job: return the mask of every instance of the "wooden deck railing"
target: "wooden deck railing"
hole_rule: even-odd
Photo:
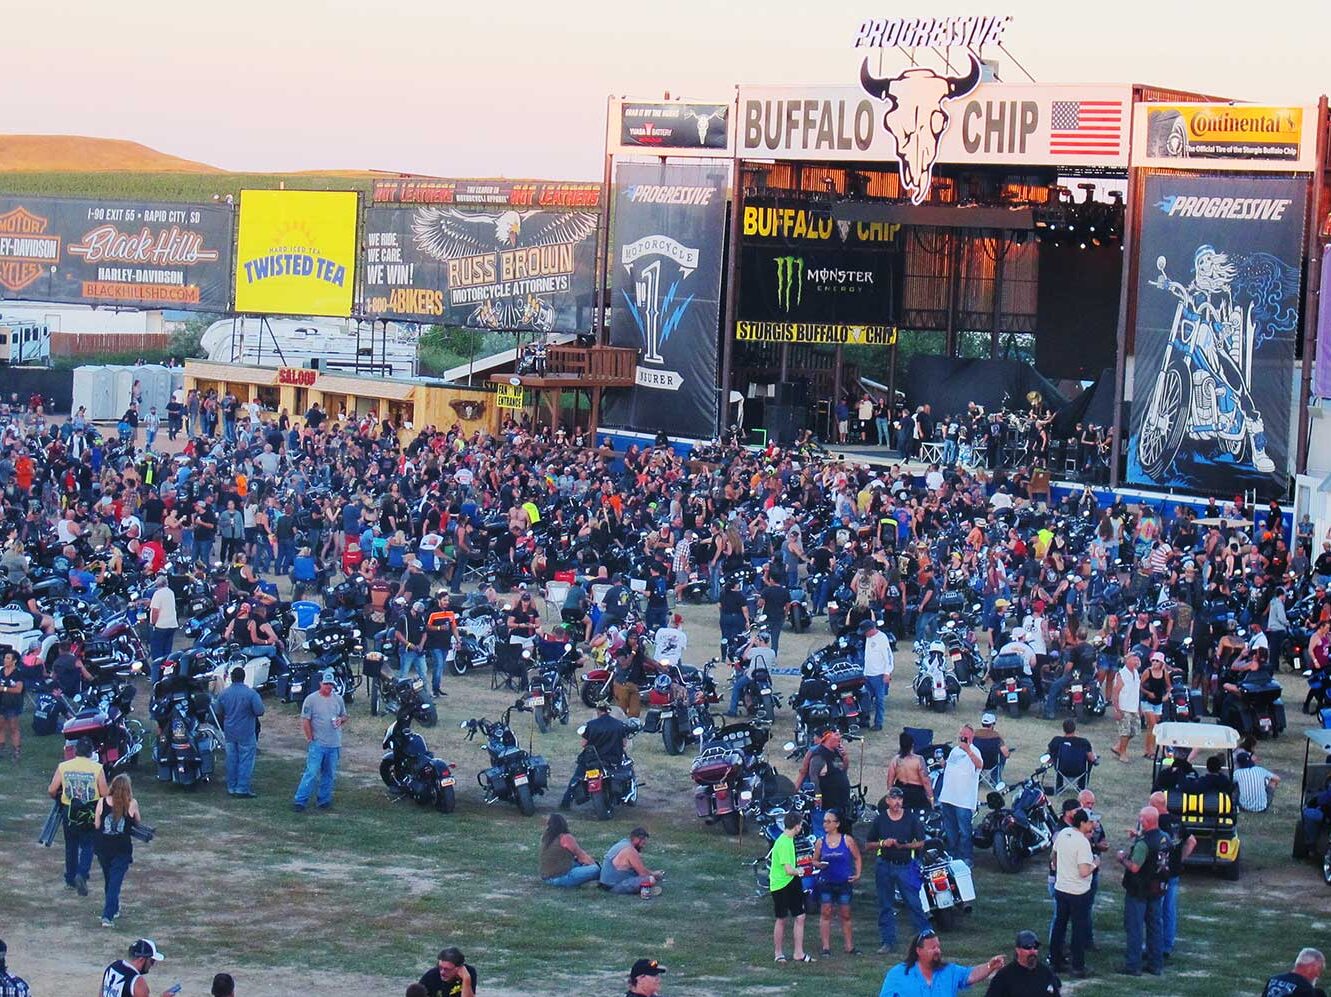
[[[608,381],[633,382],[638,351],[630,348],[602,346],[583,347],[561,346],[550,346],[547,355],[547,375],[574,375],[593,382]]]

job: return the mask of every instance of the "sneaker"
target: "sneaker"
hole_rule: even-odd
[[[879,955],[889,955],[894,954],[894,947],[887,944],[883,944],[876,950]]]
[[[103,917],[100,922],[102,928],[113,928],[113,919],[110,919]]]
[[[79,896],[85,897],[88,895],[87,882],[87,877],[80,875],[75,877],[74,887]]]

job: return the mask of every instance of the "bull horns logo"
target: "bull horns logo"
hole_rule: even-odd
[[[891,77],[877,78],[870,71],[868,57],[861,64],[860,83],[869,96],[888,104],[883,120],[884,127],[895,141],[902,187],[911,194],[911,203],[918,205],[926,199],[931,183],[933,167],[937,158],[939,141],[949,125],[950,117],[944,104],[970,94],[979,85],[981,78],[981,63],[974,53],[969,53],[970,70],[963,76],[941,76],[930,69],[915,67]]]

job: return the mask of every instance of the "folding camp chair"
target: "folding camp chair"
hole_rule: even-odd
[[[1002,781],[1002,771],[1005,761],[1000,750],[1001,740],[997,738],[977,738],[973,743],[980,753],[983,765],[979,776],[980,782],[995,790]]]

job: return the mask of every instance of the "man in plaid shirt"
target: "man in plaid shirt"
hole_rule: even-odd
[[[30,991],[28,984],[20,977],[9,973],[6,966],[7,947],[4,941],[0,939],[0,997],[29,997]]]

